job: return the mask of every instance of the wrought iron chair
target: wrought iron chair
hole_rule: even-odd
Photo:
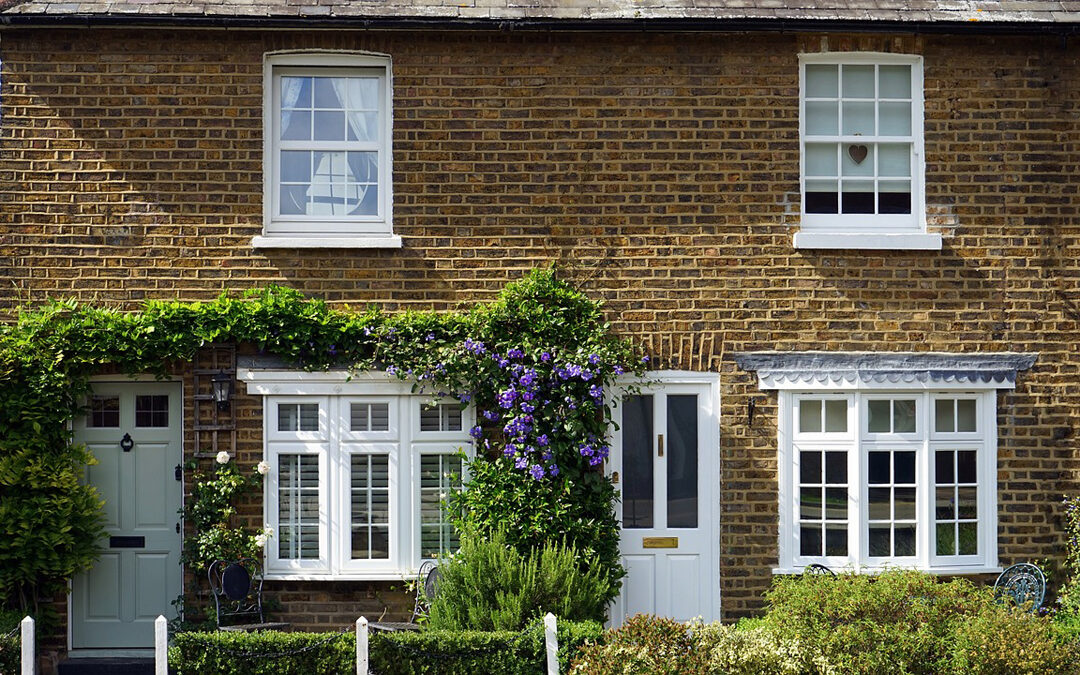
[[[1028,563],[1018,563],[1007,568],[998,576],[993,589],[995,600],[1001,604],[1010,604],[1017,607],[1024,608],[1033,613],[1037,612],[1044,601],[1046,590],[1046,580],[1042,571],[1035,565]]]
[[[429,601],[436,596],[438,580],[438,568],[435,562],[427,561],[422,564],[418,572],[416,594],[413,614],[408,622],[399,622],[379,621],[369,624],[369,628],[374,631],[412,631],[419,630],[421,626],[418,622],[421,618],[426,616]]]
[[[809,576],[837,576],[830,568],[820,564],[810,564],[805,567],[802,574]]]
[[[215,602],[216,620],[219,630],[247,632],[262,630],[279,630],[287,627],[289,623],[265,622],[262,604],[262,590],[263,580],[261,566],[255,559],[243,559],[234,561],[216,561],[209,567],[208,574],[211,591]],[[228,624],[228,621],[237,617],[257,618],[257,622]]]

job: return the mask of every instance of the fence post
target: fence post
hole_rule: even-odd
[[[362,616],[356,620],[356,661],[357,675],[368,675],[369,671],[368,630],[368,620]]]
[[[167,652],[168,630],[168,621],[164,616],[160,615],[155,619],[154,627],[155,639],[155,675],[168,675],[168,656]]]
[[[20,622],[21,636],[21,675],[34,675],[36,669],[35,630],[35,622],[31,617],[27,616]]]
[[[544,616],[546,650],[547,660],[547,675],[558,675],[559,671],[557,631],[557,621],[555,616],[549,612]]]

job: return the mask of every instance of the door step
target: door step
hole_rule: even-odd
[[[76,659],[68,659],[58,664],[58,675],[154,675],[154,658],[78,658]]]

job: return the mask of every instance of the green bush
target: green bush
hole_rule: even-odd
[[[0,610],[0,675],[13,675],[20,672],[20,658],[21,646],[20,637],[17,631],[20,622],[23,617],[21,613],[15,610]]]
[[[441,631],[427,630],[419,632],[373,633],[369,641],[369,663],[371,671],[383,675],[534,675],[543,671],[546,660],[543,622],[537,619],[520,632]],[[353,633],[329,634],[267,632],[257,633],[207,632],[209,633],[176,633],[169,657],[170,667],[178,675],[201,675],[207,673],[218,675],[344,675],[355,671],[355,638]],[[588,640],[597,640],[603,631],[599,623],[560,621],[558,625],[560,671],[565,672],[580,646]]]
[[[1020,610],[992,607],[957,626],[952,657],[952,672],[958,675],[1040,675],[1048,673],[1066,674],[1080,672],[1079,654],[1074,637],[1071,639],[1057,631],[1051,621]]]
[[[579,563],[577,551],[571,547],[549,543],[526,555],[508,545],[505,533],[499,529],[488,539],[472,533],[463,533],[459,551],[443,560],[439,568],[438,592],[431,602],[429,612],[429,626],[434,629],[455,630],[520,630],[531,620],[549,612],[569,620],[603,620],[612,590],[608,577],[594,559]]]
[[[706,650],[700,649],[695,636],[687,625],[670,619],[644,615],[634,615],[622,627],[609,631],[597,642],[585,645],[579,652],[569,672],[576,675],[637,675],[647,673],[651,675],[692,675],[708,673]]]
[[[806,646],[802,641],[780,635],[764,626],[734,626],[715,623],[694,628],[695,647],[705,652],[708,673],[719,675],[805,675],[831,672],[823,659]]]

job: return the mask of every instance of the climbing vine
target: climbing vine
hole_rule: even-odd
[[[129,373],[166,373],[171,361],[192,361],[202,345],[217,342],[250,343],[308,371],[341,366],[357,370],[382,369],[416,385],[415,390],[477,406],[479,424],[471,433],[480,450],[471,467],[468,489],[453,505],[458,524],[483,531],[507,525],[513,541],[524,548],[552,538],[566,539],[587,556],[598,555],[615,580],[621,576],[617,552],[618,527],[613,515],[614,488],[596,468],[607,455],[606,435],[613,416],[606,393],[626,370],[641,373],[646,364],[633,345],[612,335],[598,304],[556,277],[553,271],[536,271],[506,288],[496,301],[455,313],[346,312],[287,288],[273,287],[199,303],[149,301],[139,312],[124,312],[58,300],[21,313],[15,322],[0,326],[0,482],[0,533],[9,544],[0,549],[0,597],[6,605],[24,607],[62,590],[67,578],[92,565],[103,530],[100,500],[92,490],[79,484],[82,467],[93,460],[85,448],[70,445],[67,428],[77,415],[91,375],[108,365]],[[203,479],[216,494],[193,495],[193,508],[231,508],[215,501],[252,478],[228,462]],[[197,531],[211,533],[220,528],[208,522]],[[201,557],[196,550],[187,552],[190,563]]]

